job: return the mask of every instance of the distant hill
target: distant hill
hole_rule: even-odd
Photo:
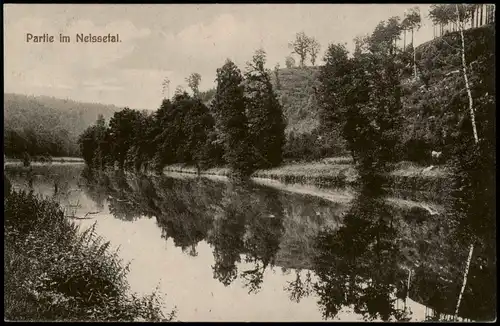
[[[113,105],[106,105],[95,103],[85,103],[45,96],[30,96],[18,94],[4,93],[4,149],[7,156],[19,157],[23,152],[27,152],[31,155],[73,156],[78,155],[77,139],[84,129],[95,122],[100,113],[108,120],[120,108]]]

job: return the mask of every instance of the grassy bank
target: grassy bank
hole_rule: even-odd
[[[109,251],[109,244],[102,241],[94,232],[93,227],[83,232],[65,217],[59,204],[50,199],[39,198],[32,193],[11,191],[6,189],[4,199],[5,210],[4,215],[5,235],[4,248],[5,255],[4,266],[4,319],[14,321],[137,321],[170,321],[174,314],[163,315],[162,310],[162,303],[157,293],[145,296],[139,296],[131,292],[126,279],[128,269],[118,257],[116,252]]]
[[[349,158],[339,157],[341,158],[331,158],[311,163],[303,163],[297,162],[286,163],[276,168],[257,170],[251,177],[272,179],[289,184],[311,184],[322,187],[342,187],[351,186],[357,183],[358,175],[355,167]],[[450,173],[447,167],[441,166],[426,170],[426,167],[407,162],[402,162],[395,165],[388,177],[389,183],[389,188],[398,193],[404,199],[412,199],[417,192],[419,199],[437,201],[446,197],[447,192],[450,188],[449,179]],[[197,174],[197,168],[180,164],[166,166],[164,171]],[[230,175],[230,169],[225,167],[219,167],[201,171],[205,175],[219,175],[226,176]]]

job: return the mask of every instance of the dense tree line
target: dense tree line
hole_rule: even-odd
[[[79,156],[79,147],[77,143],[78,136],[96,119],[98,112],[108,117],[118,110],[116,106],[91,103],[84,103],[68,100],[57,99],[45,96],[32,96],[4,93],[4,154],[10,158],[21,158],[28,155],[32,157],[40,156],[44,157]]]
[[[288,159],[320,158],[350,151],[357,162],[373,167],[399,160],[430,162],[432,150],[444,152],[443,156],[451,157],[459,134],[468,132],[472,117],[467,112],[467,94],[464,90],[464,76],[459,52],[464,53],[468,76],[468,85],[474,104],[472,110],[480,138],[492,121],[489,107],[494,103],[493,70],[492,41],[487,30],[464,32],[464,47],[457,51],[460,40],[459,33],[449,34],[416,50],[411,42],[402,46],[398,43],[408,30],[412,33],[421,26],[420,10],[415,6],[403,18],[393,17],[379,23],[371,34],[354,39],[355,49],[351,55],[343,44],[329,44],[324,57],[325,65],[319,67],[319,75],[307,105],[307,111],[319,110],[320,126],[309,134],[291,134],[285,139],[282,132],[284,125],[282,110],[269,78],[276,75],[275,88],[282,89],[276,68],[274,74],[264,67],[265,53],[257,52],[243,74],[230,60],[217,71],[217,88],[206,92],[200,92],[198,88],[201,77],[195,72],[186,79],[193,93],[193,97],[179,89],[172,99],[165,100],[159,110],[152,115],[126,110],[111,119],[108,132],[103,132],[110,141],[101,140],[100,148],[111,147],[103,152],[104,165],[116,162],[121,167],[161,167],[167,164],[179,162],[197,165],[201,168],[226,163],[245,175],[256,169],[278,165],[284,156]],[[437,9],[456,14],[464,24],[470,17],[470,6],[441,5],[431,9],[430,16],[435,17]],[[291,44],[295,53],[309,54],[314,40],[303,33],[299,33]],[[96,140],[81,150],[92,154],[97,146]],[[80,143],[88,143],[92,136],[86,135]],[[138,136],[134,134],[133,128],[141,128]]]
[[[494,23],[495,19],[495,6],[492,4],[459,4],[455,5],[445,4],[438,4],[434,5],[431,5],[429,15],[434,25],[434,36],[442,36],[446,33],[460,30],[458,24],[462,23],[471,28],[479,27],[488,24]]]
[[[70,139],[69,134],[66,130],[53,130],[50,132],[38,131],[31,128],[26,128],[19,130],[4,128],[4,152],[6,156],[14,158],[21,158],[27,155],[33,157],[40,156],[45,157],[78,156],[79,154],[79,150],[77,144]]]
[[[429,162],[431,150],[442,151],[447,158],[453,157],[462,136],[474,138],[475,132],[482,141],[492,142],[493,110],[491,106],[495,102],[494,78],[491,73],[494,69],[494,40],[490,28],[463,32],[467,15],[462,16],[459,28],[462,32],[452,33],[421,47],[418,53],[411,44],[402,50],[397,44],[403,31],[419,26],[418,10],[413,9],[402,22],[397,16],[377,25],[372,34],[355,39],[355,51],[350,55],[343,44],[330,44],[324,57],[325,65],[320,68],[318,92],[321,130],[327,131],[338,130],[345,140],[355,159],[358,154],[374,158],[372,149],[379,151],[385,161],[404,160]],[[460,15],[468,8],[452,5],[442,5]]]
[[[347,147],[351,151],[354,161],[363,167],[362,171],[373,173],[372,169],[383,172],[386,163],[395,161],[398,135],[402,121],[401,117],[402,97],[399,74],[403,65],[403,58],[397,54],[395,42],[399,36],[400,30],[396,25],[398,20],[392,19],[387,24],[383,22],[378,25],[371,36],[366,42],[367,51],[358,50],[352,58],[343,44],[330,44],[324,57],[325,65],[321,67],[319,78],[320,84],[319,90],[320,116],[322,127],[329,130],[337,129],[347,142]]]
[[[235,174],[248,175],[258,168],[277,166],[282,162],[282,149],[284,142],[284,124],[282,108],[274,92],[269,70],[265,69],[266,55],[263,50],[258,50],[244,73],[229,59],[217,72],[215,95],[210,104],[205,104],[207,98],[203,98],[197,88],[202,77],[196,73],[187,78],[194,95],[178,89],[172,99],[164,99],[159,109],[152,114],[126,108],[114,114],[107,125],[102,117],[82,134],[79,140],[80,148],[83,158],[89,166],[100,168],[116,166],[120,169],[131,169],[138,170],[150,168],[160,170],[167,164],[180,163],[195,165],[200,169],[223,164],[229,164]],[[164,89],[170,83],[164,82]]]

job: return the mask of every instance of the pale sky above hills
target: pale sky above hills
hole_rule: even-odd
[[[281,67],[285,67],[285,58],[290,52],[287,45],[294,37],[296,33],[302,31],[318,40],[322,46],[320,58],[329,43],[346,42],[349,49],[353,49],[352,40],[355,36],[371,33],[379,22],[395,15],[403,17],[405,10],[419,5],[423,20],[423,26],[415,35],[415,45],[432,39],[432,26],[428,17],[429,4],[245,4],[239,5],[217,4],[152,5],[42,4],[4,4],[4,91],[33,95],[46,95],[88,102],[97,102],[141,109],[156,109],[162,100],[162,81],[166,76],[171,80],[170,95],[177,85],[187,86],[184,80],[192,71],[202,75],[201,90],[213,87],[217,68],[223,65],[226,58],[231,59],[243,70],[257,48],[262,47],[267,52],[269,69],[279,62]],[[119,33],[122,43],[86,44],[74,42],[76,33],[99,35]],[[26,33],[55,35],[55,43],[26,43]],[[60,33],[71,36],[72,43],[59,43],[57,39]]]

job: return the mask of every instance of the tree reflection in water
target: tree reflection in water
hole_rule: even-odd
[[[396,308],[395,301],[397,278],[399,268],[400,254],[391,208],[386,203],[381,192],[369,185],[366,185],[352,203],[350,209],[344,216],[344,224],[336,230],[324,231],[317,238],[317,244],[318,254],[314,261],[314,271],[318,277],[318,282],[314,284],[314,288],[319,298],[319,303],[325,319],[336,317],[341,309],[345,307],[352,307],[355,313],[362,314],[367,320],[381,319],[386,322],[392,318],[399,320],[407,319],[403,310]]]
[[[431,307],[439,313],[453,313],[462,281],[467,248],[451,236],[454,227],[449,222],[457,213],[452,204],[447,214],[430,215],[425,209],[407,209],[397,208],[387,202],[381,189],[382,179],[364,184],[342,218],[338,218],[339,212],[345,210],[345,206],[310,197],[288,194],[251,183],[215,182],[203,178],[183,179],[143,175],[127,176],[122,173],[100,174],[84,175],[83,188],[89,197],[102,205],[107,197],[110,211],[117,218],[128,221],[144,216],[155,217],[165,239],[171,238],[188,256],[197,257],[197,243],[206,240],[212,247],[214,259],[213,277],[227,286],[239,277],[250,294],[258,292],[263,285],[265,272],[277,264],[285,272],[295,273],[295,277],[284,286],[291,300],[297,302],[310,295],[318,296],[318,304],[325,319],[335,318],[343,308],[349,308],[368,319],[406,320],[404,308],[394,304],[397,296],[404,299],[407,294],[408,267],[412,270],[410,297],[420,303]],[[471,266],[467,285],[460,310],[461,314],[482,320],[495,311],[495,261],[490,258],[493,245],[484,249],[478,245]]]
[[[250,184],[229,184],[226,190],[217,215],[214,220],[213,231],[208,240],[214,247],[215,266],[213,266],[214,276],[227,286],[236,278],[238,273],[236,265],[241,261],[240,255],[244,254],[246,263],[250,263],[254,265],[253,269],[242,271],[240,277],[245,280],[245,286],[249,289],[249,293],[258,292],[261,286],[266,268],[274,265],[283,232],[283,207],[276,192],[263,189],[255,191]]]
[[[294,281],[288,283],[286,287],[285,286],[285,291],[289,292],[289,296],[290,300],[299,303],[301,299],[309,296],[313,291],[313,283],[311,277],[311,271],[306,271],[304,280],[302,280],[302,269],[296,269],[295,271],[296,277]]]

